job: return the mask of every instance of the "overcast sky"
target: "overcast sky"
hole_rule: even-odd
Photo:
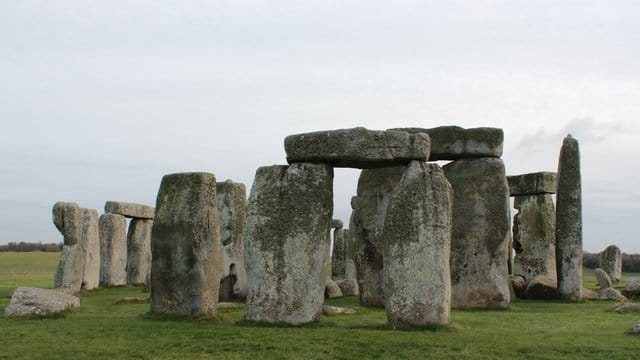
[[[640,2],[636,1],[283,1],[56,1],[5,0],[0,4],[0,243],[15,241],[57,242],[63,240],[51,221],[51,206],[57,201],[73,201],[102,212],[105,200],[118,200],[153,205],[162,174],[186,171],[210,171],[221,181],[228,178],[245,183],[249,192],[257,167],[285,163],[283,140],[287,134],[358,126],[380,129],[408,126],[431,127],[445,125],[502,127],[506,136],[504,158],[508,174],[556,170],[561,139],[569,132],[579,139],[582,153],[584,249],[596,252],[613,243],[626,252],[640,252],[636,222],[640,217],[640,174],[637,157],[640,151]],[[348,222],[358,171],[335,169],[335,216]]]

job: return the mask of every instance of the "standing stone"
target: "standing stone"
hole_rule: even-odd
[[[508,266],[509,226],[510,219],[508,186],[503,161],[497,158],[458,159],[444,167],[445,174],[452,186],[454,195],[451,249],[452,305],[457,308],[506,308],[510,301],[510,296]]]
[[[537,276],[541,275],[554,279],[556,278],[555,239],[555,212],[552,195],[547,194],[527,195],[515,197],[514,205],[518,212],[514,217],[513,232],[513,247],[516,253],[513,264],[513,274],[523,276],[528,284]]]
[[[349,229],[345,229],[344,231],[345,247],[345,279],[351,279],[355,280],[357,277],[355,262],[355,246],[353,236],[353,232]]]
[[[358,181],[357,197],[352,198],[351,205],[353,209],[350,227],[353,238],[355,250],[355,261],[359,291],[359,300],[361,305],[385,307],[383,276],[383,262],[382,235],[390,194],[402,176],[405,166],[362,170]]]
[[[450,315],[451,283],[449,263],[453,196],[451,186],[438,165],[412,161],[407,167],[401,179],[391,194],[384,225],[383,236],[384,286],[387,318],[390,325],[395,326],[411,325],[409,326],[444,325],[449,323]]]
[[[82,287],[84,289],[93,289],[99,287],[100,283],[100,251],[99,228],[98,211],[91,209],[81,209],[83,213],[83,218],[81,242],[84,261]]]
[[[329,254],[330,240],[329,234],[333,208],[333,171],[330,166],[304,163],[298,163],[288,166],[276,166],[262,167],[257,170],[248,203],[245,219],[245,259],[249,282],[246,310],[247,320],[275,323],[301,324],[317,320],[322,312],[325,288],[323,277],[325,258]]]
[[[54,288],[64,290],[70,292],[77,292],[81,289],[84,272],[84,257],[82,241],[84,211],[76,203],[66,202],[57,202],[53,207],[53,222],[56,227],[62,234],[64,239],[64,243],[60,259],[55,276],[54,283]]]
[[[336,282],[332,280],[328,280],[325,286],[325,298],[328,299],[340,297],[344,296],[343,295],[343,294],[340,287],[338,286]]]
[[[144,284],[151,271],[151,232],[153,220],[149,219],[134,219],[130,221],[127,237],[127,260],[126,265],[127,283],[132,284]]]
[[[597,269],[594,269],[594,274],[596,278],[598,284],[601,289],[604,289],[609,288],[613,286],[612,282],[607,273],[603,270],[599,268],[595,268]]]
[[[558,168],[557,206],[556,219],[556,253],[558,290],[563,299],[576,302],[581,301],[582,279],[582,224],[580,160],[578,141],[569,135],[564,140],[560,152]]]
[[[600,254],[599,261],[599,267],[606,272],[613,283],[616,284],[620,281],[622,272],[622,256],[621,251],[618,247],[614,245],[610,245]]]
[[[245,185],[241,183],[237,183],[227,179],[225,182],[217,182],[216,186],[218,215],[220,220],[220,231],[223,250],[223,259],[219,297],[220,301],[230,301],[234,299],[245,299],[247,295],[247,290],[248,282],[244,258],[244,244],[243,239],[245,211],[247,202]]]
[[[159,313],[194,316],[207,315],[215,315],[217,311],[220,277],[222,265],[222,251],[216,195],[216,179],[212,173],[178,173],[163,176],[157,198],[155,216],[152,228],[151,242],[152,256],[150,306],[152,313]]]
[[[100,266],[100,286],[114,286],[125,285],[127,281],[127,270],[126,272],[127,259],[126,218],[121,215],[108,213],[100,216],[99,223],[100,232],[99,230],[101,259]]]
[[[335,279],[345,279],[345,256],[346,244],[345,237],[346,229],[342,228],[335,228],[333,235],[333,245],[332,268],[332,277]]]

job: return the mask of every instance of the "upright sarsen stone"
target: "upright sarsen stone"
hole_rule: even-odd
[[[127,279],[127,283],[132,284],[144,284],[151,272],[151,232],[153,220],[149,219],[135,218],[130,221],[127,237],[127,260],[126,265]]]
[[[564,140],[560,152],[558,168],[558,175],[556,223],[556,251],[558,291],[561,297],[570,301],[582,301],[582,224],[580,158],[578,141],[569,135]]]
[[[332,279],[342,279],[346,278],[345,275],[345,260],[346,245],[345,234],[348,230],[341,227],[335,229],[333,233],[332,266]]]
[[[100,216],[99,223],[100,250],[101,254],[100,269],[100,286],[114,286],[125,285],[127,281],[127,274],[126,270],[127,260],[126,218],[121,215],[109,213]]]
[[[152,313],[160,313],[195,316],[204,315],[215,315],[217,310],[220,275],[222,264],[222,251],[216,195],[216,179],[212,173],[178,173],[163,176],[157,198],[155,216],[152,228],[151,242],[152,258],[150,307]]]
[[[510,301],[508,262],[510,220],[509,209],[509,193],[503,161],[497,158],[458,159],[444,167],[445,174],[453,188],[454,198],[451,249],[452,306],[459,308],[506,308]]]
[[[451,284],[449,259],[450,253],[452,207],[453,199],[451,186],[438,165],[414,161],[408,165],[401,179],[390,196],[383,232],[384,287],[387,317],[389,324],[395,326],[408,325],[412,326],[441,325],[448,324],[450,316]]]
[[[98,211],[91,209],[81,209],[83,213],[83,218],[81,242],[84,261],[83,270],[82,289],[91,289],[99,287],[100,283],[100,261],[101,263],[99,232],[99,222]]]
[[[606,272],[612,282],[616,284],[620,281],[621,277],[622,269],[622,256],[621,251],[618,247],[614,245],[609,245],[604,251],[600,253],[599,262],[599,268]]]
[[[76,203],[66,202],[57,202],[52,208],[54,226],[63,234],[64,242],[60,259],[56,272],[54,280],[54,288],[72,292],[77,292],[81,289],[84,272],[84,256],[82,240],[84,212]]]
[[[298,163],[288,166],[276,166],[262,167],[257,170],[248,202],[245,218],[245,260],[249,281],[246,309],[247,320],[275,323],[303,324],[316,320],[322,312],[325,287],[323,276],[325,257],[329,255],[330,241],[329,233],[331,225],[333,206],[333,169],[326,165]]]

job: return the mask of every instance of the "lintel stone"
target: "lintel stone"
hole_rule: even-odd
[[[112,201],[107,201],[105,204],[105,213],[109,213],[118,214],[129,218],[152,219],[154,218],[155,209],[152,207],[144,205],[131,203]]]
[[[541,194],[555,194],[557,186],[557,173],[553,172],[537,172],[533,173],[529,173],[520,175],[507,176],[509,186],[510,196],[536,195]]]

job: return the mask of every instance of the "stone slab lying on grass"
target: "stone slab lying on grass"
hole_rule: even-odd
[[[324,305],[323,308],[323,314],[326,315],[351,314],[355,314],[357,312],[353,309],[349,308]]]
[[[625,289],[627,292],[636,293],[640,294],[640,278],[634,278],[630,279],[626,279],[625,282]]]
[[[619,313],[640,313],[640,303],[625,303],[617,305],[612,309],[612,310]]]
[[[537,172],[533,173],[529,173],[520,175],[507,176],[509,187],[510,196],[536,195],[541,194],[555,194],[557,186],[557,173],[553,172]]]
[[[605,300],[620,301],[624,301],[628,299],[623,295],[616,289],[611,287],[604,289],[599,289],[595,291],[586,288],[582,288],[582,295],[583,299],[588,300]]]
[[[320,163],[329,164],[335,167],[370,168],[403,165],[412,160],[426,161],[429,157],[430,147],[430,141],[427,134],[410,134],[406,132],[390,130],[386,131],[375,131],[360,127],[358,128],[314,132],[286,136],[285,141],[285,147],[288,163]]]
[[[19,317],[31,315],[48,316],[57,314],[68,309],[80,306],[80,299],[76,296],[57,290],[51,290],[28,287],[18,287],[13,293],[10,304],[4,309],[5,316],[15,316]]]
[[[105,213],[109,213],[118,214],[130,218],[151,219],[155,218],[154,217],[155,208],[149,206],[138,204],[122,202],[114,201],[107,201],[105,204]]]

